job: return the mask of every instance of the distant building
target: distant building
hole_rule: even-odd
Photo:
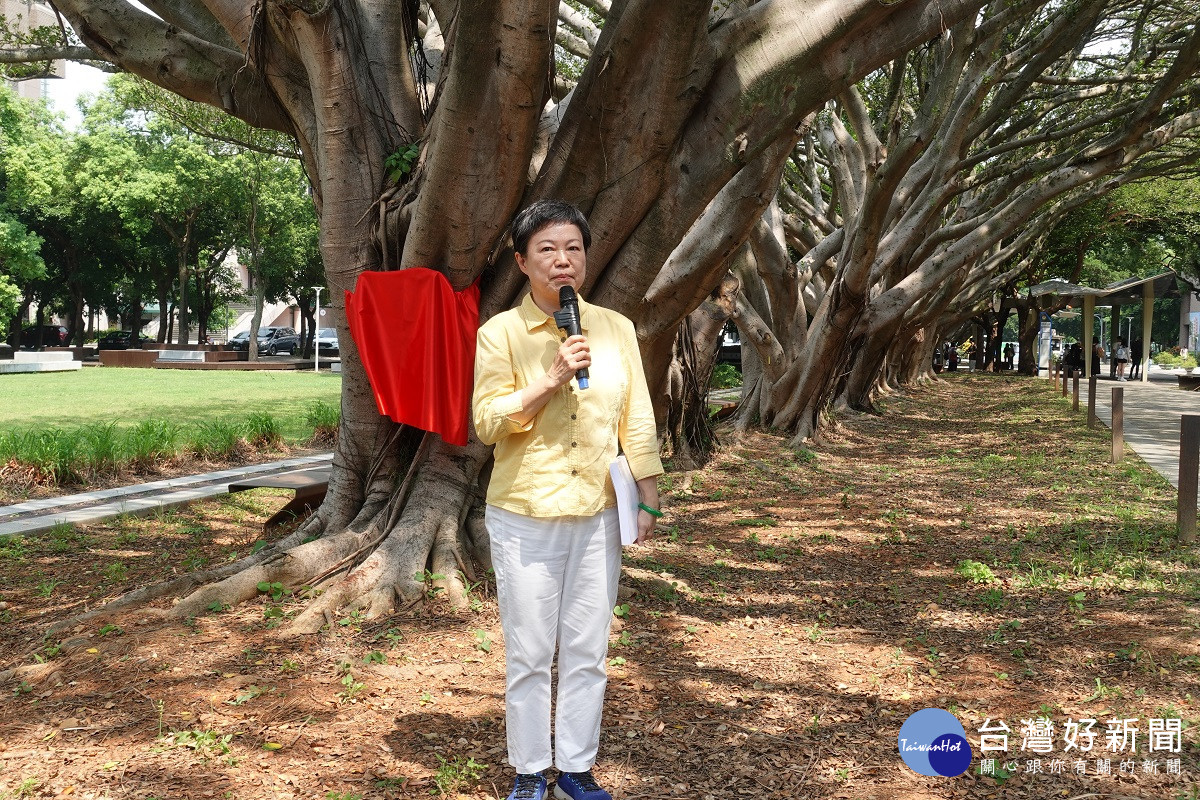
[[[26,0],[0,0],[0,12],[10,25],[22,31],[44,26],[59,26],[59,20],[53,10],[47,5]],[[64,61],[54,61],[49,73],[26,79],[14,80],[7,80],[8,85],[20,96],[32,100],[38,100],[47,97],[47,81],[64,78],[66,74]]]

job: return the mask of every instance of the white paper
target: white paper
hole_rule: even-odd
[[[620,455],[610,466],[610,475],[617,499],[620,524],[622,546],[635,544],[638,534],[639,495],[637,485],[627,461],[624,455]]]

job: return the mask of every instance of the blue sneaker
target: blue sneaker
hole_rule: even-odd
[[[545,800],[547,789],[547,781],[541,773],[533,774],[518,774],[514,783],[514,787],[507,800]]]
[[[561,800],[612,800],[611,794],[604,790],[598,785],[589,771],[577,773],[562,773],[555,784],[554,795]]]

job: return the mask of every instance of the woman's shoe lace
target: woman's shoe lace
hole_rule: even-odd
[[[599,791],[601,787],[597,783],[590,772],[591,771],[578,773],[571,773],[572,777],[580,788],[586,792]]]
[[[541,783],[542,776],[538,774],[519,774],[516,779],[516,783],[513,794],[513,798],[535,798]]]

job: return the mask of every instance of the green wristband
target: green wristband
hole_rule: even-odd
[[[664,515],[662,511],[651,507],[645,504],[646,503],[639,503],[638,505],[640,509],[645,511],[650,514],[656,518],[660,518]]]

